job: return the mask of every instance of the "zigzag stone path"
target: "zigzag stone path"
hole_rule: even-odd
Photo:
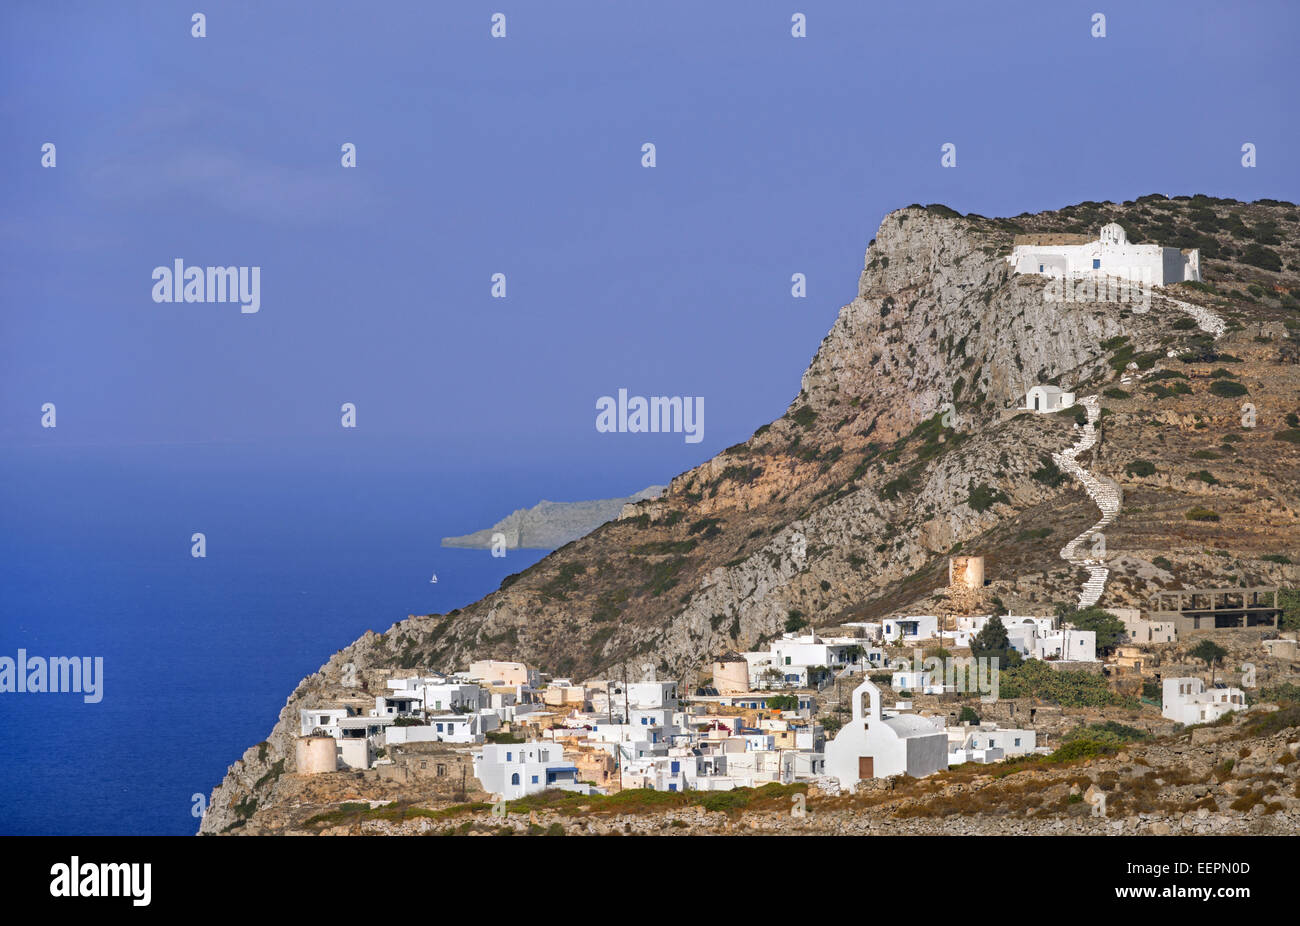
[[[1102,518],[1080,535],[1069,542],[1060,552],[1061,558],[1088,570],[1089,575],[1080,592],[1078,606],[1082,609],[1096,604],[1104,590],[1109,571],[1102,560],[1081,554],[1082,546],[1114,520],[1122,506],[1122,493],[1118,485],[1108,479],[1091,474],[1076,462],[1076,457],[1096,445],[1098,437],[1096,422],[1100,413],[1099,396],[1085,397],[1080,403],[1086,408],[1087,420],[1080,438],[1067,450],[1052,455],[1059,467],[1077,479],[1102,512]],[[1208,309],[1161,294],[1161,298],[1192,317],[1200,328],[1217,339],[1225,333],[1226,325],[1222,317]],[[1123,379],[1126,384],[1141,378],[1141,374],[1134,372]]]
[[[1096,422],[1100,413],[1100,404],[1097,394],[1083,398],[1079,403],[1086,408],[1087,418],[1080,437],[1070,448],[1052,455],[1058,467],[1072,475],[1080,483],[1102,512],[1102,518],[1066,545],[1060,552],[1060,557],[1077,566],[1084,566],[1090,573],[1080,592],[1078,606],[1082,609],[1094,605],[1102,594],[1109,572],[1102,559],[1096,559],[1080,552],[1081,546],[1109,524],[1118,515],[1122,502],[1122,492],[1114,482],[1090,473],[1075,461],[1078,456],[1095,446],[1098,436]]]

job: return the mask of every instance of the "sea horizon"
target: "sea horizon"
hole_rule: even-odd
[[[511,550],[497,559],[489,551],[441,547],[441,537],[489,526],[515,508],[533,505],[543,497],[579,500],[572,464],[524,467],[506,482],[500,473],[379,465],[371,453],[319,454],[308,471],[297,458],[256,457],[206,444],[139,448],[108,447],[72,456],[54,449],[11,449],[0,467],[0,503],[8,528],[0,537],[0,657],[103,657],[103,700],[89,704],[77,693],[7,693],[0,696],[0,720],[14,735],[9,770],[0,780],[0,832],[7,834],[192,834],[198,830],[195,794],[207,798],[232,763],[271,732],[282,706],[297,684],[368,630],[381,632],[411,614],[442,613],[472,603],[499,587],[501,579],[546,557],[548,550]],[[622,480],[588,473],[580,483],[616,497]],[[191,557],[191,534],[201,530],[206,536],[206,558]]]

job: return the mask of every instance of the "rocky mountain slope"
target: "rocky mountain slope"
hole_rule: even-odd
[[[660,496],[665,486],[651,486],[628,497],[574,502],[554,502],[543,500],[531,508],[516,510],[489,528],[460,536],[442,538],[441,546],[490,550],[493,535],[499,532],[505,536],[505,549],[555,549],[577,539],[618,516],[625,505]]]
[[[248,816],[274,785],[269,770],[291,764],[297,708],[338,689],[346,666],[379,687],[388,668],[460,669],[472,658],[520,658],[558,675],[594,676],[621,664],[650,665],[688,682],[720,651],[757,646],[782,630],[942,608],[947,556],[956,551],[985,555],[989,602],[1034,613],[1076,601],[1090,569],[1061,558],[1062,547],[1099,520],[1098,505],[1052,457],[1077,443],[1080,416],[1015,413],[1029,384],[1051,382],[1098,400],[1099,439],[1073,461],[1121,489],[1122,507],[1105,529],[1103,606],[1139,606],[1153,591],[1187,585],[1300,583],[1300,351],[1300,301],[1292,293],[1300,278],[1300,210],[1290,204],[1156,196],[1122,204],[1086,203],[1056,212],[1005,219],[961,216],[943,206],[910,207],[888,214],[867,250],[856,299],[844,307],[812,360],[786,413],[743,442],[673,479],[664,495],[627,507],[621,517],[570,543],[464,610],[409,618],[342,649],[292,694],[266,746],[250,748],[215,793],[202,831],[215,833]],[[1203,285],[1178,284],[1144,304],[1047,301],[1042,278],[1012,275],[1005,259],[1015,233],[1092,232],[1111,220],[1124,224],[1131,240],[1201,248]],[[1220,336],[1199,326],[1221,319]]]

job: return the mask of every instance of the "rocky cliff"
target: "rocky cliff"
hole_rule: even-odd
[[[566,545],[463,611],[411,617],[342,650],[295,690],[267,744],[248,750],[215,792],[201,831],[222,832],[254,818],[258,801],[274,800],[273,768],[291,766],[297,709],[337,693],[348,663],[379,687],[389,667],[456,670],[475,657],[523,659],[557,675],[594,676],[620,663],[649,664],[688,682],[722,650],[753,647],[783,630],[944,608],[947,555],[959,551],[985,555],[989,602],[1034,612],[1076,600],[1091,570],[1061,557],[1062,548],[1099,520],[1098,506],[1054,456],[1077,443],[1084,409],[1051,415],[1015,412],[1029,384],[1053,383],[1098,400],[1097,439],[1072,462],[1122,488],[1123,507],[1105,528],[1103,606],[1138,605],[1155,589],[1205,583],[1297,583],[1300,554],[1300,365],[1300,302],[1290,293],[1300,279],[1299,212],[1292,204],[1152,196],[1124,204],[1094,203],[1009,220],[959,215],[943,206],[910,207],[888,214],[867,250],[856,298],[843,308],[809,365],[786,413],[747,439],[673,479],[664,495],[626,507],[621,517]],[[1012,275],[1005,259],[1015,233],[1093,232],[1110,220],[1124,224],[1131,240],[1201,248],[1204,285],[1179,284],[1145,304],[1050,301],[1042,278]],[[1256,417],[1244,428],[1243,403]]]

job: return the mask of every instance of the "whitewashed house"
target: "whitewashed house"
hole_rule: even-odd
[[[975,742],[963,742],[955,745],[950,741],[949,746],[948,761],[949,767],[967,763],[986,764],[1001,761],[1006,757],[1002,749],[994,746],[985,746]]]
[[[948,761],[950,766],[966,763],[988,763],[1012,757],[1031,754],[1037,751],[1036,731],[1026,729],[1000,728],[995,724],[964,724],[947,728],[949,756]]]
[[[629,713],[628,723],[632,726],[650,727],[665,729],[673,727],[675,711],[669,708],[651,708],[633,707]]]
[[[642,759],[667,755],[674,741],[685,734],[684,730],[672,725],[665,725],[655,721],[663,718],[664,712],[660,711],[657,719],[654,712],[648,710],[643,713],[638,713],[633,722],[627,723],[616,722],[610,723],[594,718],[589,735],[593,742],[610,744],[611,748],[628,760]]]
[[[319,708],[311,710],[304,709],[300,710],[300,735],[309,736],[316,731],[320,731],[325,735],[338,739],[341,735],[339,724],[342,719],[353,716],[353,712],[347,708]]]
[[[389,695],[375,696],[375,708],[370,711],[370,717],[404,717],[413,715],[423,709],[423,700],[420,694],[412,692],[399,692]]]
[[[586,794],[591,793],[591,785],[578,782],[578,768],[564,757],[563,748],[558,743],[487,744],[473,756],[474,771],[484,790],[509,800],[550,789],[570,790]]]
[[[1203,680],[1194,677],[1163,679],[1162,696],[1162,714],[1165,718],[1187,725],[1214,722],[1229,712],[1246,709],[1245,693],[1241,688],[1229,687],[1207,689]]]
[[[923,615],[894,618],[888,618],[882,621],[882,635],[884,640],[890,642],[914,642],[919,640],[935,638],[938,634],[938,617],[931,615]]]
[[[858,641],[851,638],[826,639],[814,633],[803,635],[785,633],[782,638],[769,644],[769,649],[777,665],[783,667],[825,667],[837,671],[846,667],[853,661],[852,654],[865,641]]]
[[[394,745],[418,742],[442,742],[466,744],[478,744],[484,741],[486,733],[499,728],[499,721],[495,713],[489,711],[470,714],[451,714],[433,715],[427,718],[427,723],[412,725],[391,725],[385,729],[385,745]]]
[[[679,702],[676,682],[668,681],[650,681],[646,682],[632,682],[627,685],[627,702],[631,707],[652,709],[663,708],[674,710],[678,707]]]
[[[394,717],[366,717],[354,716],[341,719],[338,723],[340,734],[336,739],[339,747],[340,766],[355,769],[369,769],[373,764],[376,752],[384,736],[384,730],[394,722]]]
[[[960,616],[956,618],[956,631],[944,633],[945,639],[951,639],[956,647],[969,647],[973,638],[984,629],[991,620],[996,616],[1007,632],[1010,644],[1024,655],[1028,655],[1032,647],[1032,642],[1036,637],[1051,631],[1055,622],[1053,618],[1045,617],[1017,616],[1009,614],[1005,615],[990,615]]]
[[[1108,277],[1141,284],[1162,286],[1182,281],[1200,281],[1199,249],[1181,249],[1153,244],[1130,244],[1122,225],[1111,223],[1101,227],[1096,239],[1088,235],[1053,233],[1017,235],[1013,241],[1012,253],[1007,259],[1016,274],[1035,274],[1053,278],[1103,280]]]
[[[441,712],[453,710],[476,711],[488,706],[487,692],[476,684],[446,682],[423,685],[420,690],[423,708],[431,712]]]
[[[1175,621],[1160,621],[1144,619],[1140,610],[1132,609],[1110,608],[1111,613],[1115,614],[1124,624],[1128,642],[1136,645],[1175,642],[1177,638],[1177,626]]]
[[[782,759],[785,764],[783,780],[788,781],[820,777],[825,774],[825,753],[803,749],[799,750],[787,750],[783,752]]]
[[[1026,658],[1047,659],[1070,661],[1096,661],[1096,632],[1070,628],[1054,629],[1054,618],[1043,617],[1004,615],[997,618],[1006,630],[1009,644]],[[983,631],[992,619],[993,615],[956,618],[958,630],[953,637],[956,646],[969,646],[975,635]]]
[[[514,722],[540,710],[540,705],[535,701],[521,699],[521,691],[526,695],[528,689],[515,689],[488,692],[485,697],[486,709],[496,714],[501,722],[506,723]]]
[[[948,736],[944,730],[925,718],[911,714],[884,714],[881,708],[879,689],[867,679],[854,692],[851,703],[852,718],[825,747],[825,774],[838,779],[842,788],[851,790],[859,780],[886,777],[905,773],[914,777],[923,777],[948,767]],[[864,694],[869,700],[869,706],[864,714],[862,702]]]
[[[1095,631],[1064,628],[1036,635],[1032,641],[1031,648],[1027,655],[1031,658],[1046,660],[1097,662]]]

